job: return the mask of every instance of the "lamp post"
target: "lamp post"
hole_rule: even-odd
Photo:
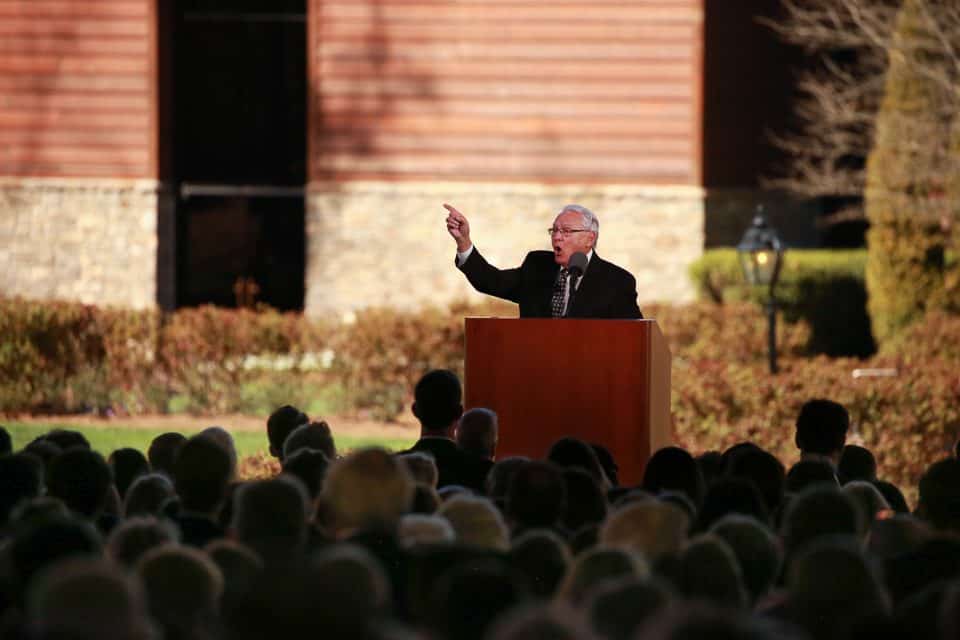
[[[757,207],[757,213],[753,219],[752,224],[745,232],[737,248],[739,259],[747,282],[752,285],[769,285],[767,308],[768,320],[769,369],[771,373],[777,373],[776,332],[776,307],[775,288],[779,275],[783,257],[784,249],[774,229],[769,226],[763,214],[762,205]]]

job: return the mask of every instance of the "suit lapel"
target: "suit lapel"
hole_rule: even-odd
[[[595,298],[598,292],[602,290],[603,268],[603,262],[598,255],[594,252],[574,297],[573,304],[568,313],[567,317],[585,317],[591,312],[596,310]]]
[[[544,260],[542,268],[538,270],[536,274],[537,282],[531,289],[537,291],[546,291],[546,296],[537,296],[536,301],[537,308],[536,317],[544,317],[548,318],[552,316],[552,305],[553,287],[557,277],[560,267],[554,261],[551,252]]]

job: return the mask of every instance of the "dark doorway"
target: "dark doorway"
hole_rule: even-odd
[[[177,252],[176,300],[178,307],[210,303],[225,306],[247,306],[261,302],[285,311],[303,308],[305,263],[304,186],[306,179],[306,109],[307,103],[306,0],[175,0],[172,28],[172,173],[176,190]]]

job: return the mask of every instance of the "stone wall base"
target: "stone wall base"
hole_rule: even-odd
[[[42,299],[61,299],[96,304],[143,308],[154,306],[157,302],[158,184],[153,180],[31,179],[3,178],[0,182],[0,295]]]
[[[518,266],[530,249],[549,249],[547,230],[559,208],[568,203],[582,204],[596,213],[601,223],[597,250],[599,255],[631,271],[637,277],[639,301],[690,301],[695,295],[687,274],[688,265],[702,254],[704,243],[704,195],[699,187],[664,187],[489,184],[356,182],[344,184],[313,184],[308,192],[306,208],[307,263],[305,309],[309,315],[338,314],[369,306],[419,307],[426,304],[443,305],[455,300],[481,300],[454,266],[455,244],[445,230],[443,202],[453,204],[469,219],[475,244],[492,264],[505,268]]]

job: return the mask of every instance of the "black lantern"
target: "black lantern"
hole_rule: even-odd
[[[747,229],[737,247],[738,255],[746,281],[752,285],[769,285],[767,309],[769,330],[768,334],[770,371],[775,374],[778,370],[776,359],[776,302],[774,291],[779,276],[784,253],[784,249],[774,229],[768,225],[762,211],[762,205],[757,207],[757,214],[753,219],[751,227]]]

